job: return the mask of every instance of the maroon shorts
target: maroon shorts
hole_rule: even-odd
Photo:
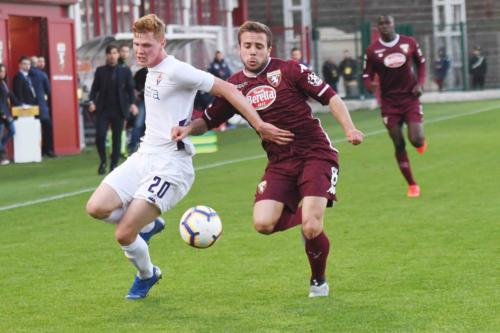
[[[339,171],[336,154],[332,154],[332,159],[327,160],[311,159],[287,159],[276,162],[270,162],[266,168],[265,173],[257,187],[255,195],[255,202],[268,199],[282,202],[293,213],[304,196],[315,196],[327,198],[328,202],[327,206],[331,207],[336,198],[336,186]]]
[[[394,126],[412,122],[415,123],[422,123],[423,118],[423,114],[422,107],[418,99],[406,99],[401,102],[394,102],[382,101],[382,105],[381,108],[384,125],[388,128],[392,128]]]

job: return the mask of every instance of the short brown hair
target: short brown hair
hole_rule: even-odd
[[[133,33],[142,33],[153,32],[156,39],[163,40],[165,37],[165,24],[159,17],[154,14],[149,14],[140,18],[133,24],[132,29]]]
[[[241,35],[246,32],[265,33],[267,38],[267,46],[269,49],[272,45],[272,33],[268,26],[262,23],[255,21],[247,21],[239,28],[238,35],[238,42],[241,46]]]

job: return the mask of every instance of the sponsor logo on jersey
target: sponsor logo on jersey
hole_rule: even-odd
[[[252,105],[256,110],[261,110],[265,109],[274,103],[276,99],[277,95],[276,96],[276,91],[273,87],[265,85],[261,85],[252,89],[247,93],[246,98]]]
[[[248,82],[245,81],[245,82],[240,83],[236,85],[237,90],[238,89],[241,89],[248,85]]]
[[[267,73],[267,80],[272,86],[277,87],[278,87],[281,82],[282,74],[280,69],[273,71]]]
[[[259,194],[263,194],[265,192],[267,185],[267,181],[265,180],[263,181],[262,182],[258,184],[258,192]]]
[[[159,91],[156,89],[152,88],[148,85],[145,87],[144,96],[150,98],[157,100],[160,100],[159,95]]]
[[[400,47],[405,54],[408,54],[409,48],[409,44],[405,43],[406,44],[400,44]]]
[[[386,67],[393,68],[398,68],[402,66],[406,63],[406,57],[404,54],[400,53],[391,53],[384,58],[384,64]]]
[[[314,86],[320,86],[323,82],[321,78],[317,76],[314,72],[312,72],[308,74],[308,83]]]

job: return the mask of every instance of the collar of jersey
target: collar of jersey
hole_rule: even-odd
[[[258,76],[266,70],[270,63],[272,59],[270,56],[266,65],[260,72],[256,74],[250,73],[248,73],[244,67],[243,72],[243,73],[246,77],[250,78],[254,78]]]
[[[395,39],[390,42],[385,42],[380,38],[379,37],[379,42],[384,46],[390,48],[394,46],[399,42],[400,36],[401,35],[397,34],[396,35]]]
[[[174,59],[175,57],[173,55],[167,54],[165,58],[156,65],[155,66],[150,68],[148,66],[148,70],[150,71],[154,71],[162,64],[167,61],[170,61],[170,59]]]

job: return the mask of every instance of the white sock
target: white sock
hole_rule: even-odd
[[[125,212],[125,208],[121,207],[112,211],[110,215],[102,220],[112,224],[117,224],[121,219]]]
[[[150,258],[149,253],[148,245],[141,237],[137,236],[136,240],[132,243],[128,245],[120,247],[124,250],[125,255],[132,263],[136,267],[138,271],[138,275],[140,279],[150,279],[153,275],[153,265]]]
[[[153,221],[142,228],[140,232],[142,233],[146,233],[151,231],[152,230],[153,230],[155,224],[155,220],[153,220]]]

